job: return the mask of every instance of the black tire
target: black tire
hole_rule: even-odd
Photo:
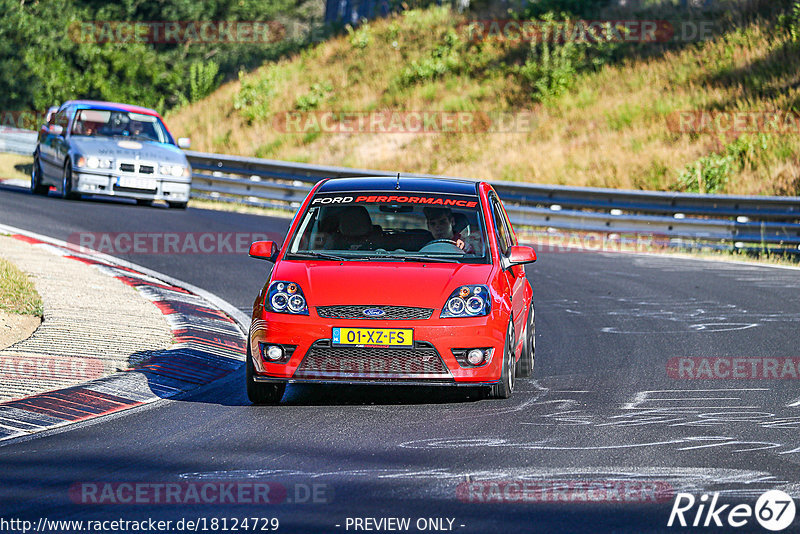
[[[254,381],[255,373],[251,353],[249,340],[248,342],[246,365],[246,388],[248,397],[251,402],[256,405],[273,405],[279,403],[285,391],[286,383],[260,383]]]
[[[499,383],[491,386],[489,393],[489,397],[495,399],[508,399],[513,393],[515,381],[515,371],[516,365],[514,351],[515,339],[514,335],[513,318],[509,322],[509,326],[504,347],[503,358],[503,366],[501,374],[501,379]]]
[[[35,195],[45,195],[49,192],[49,187],[42,184],[42,175],[41,164],[38,155],[34,157],[34,158],[31,176],[31,193]]]
[[[516,377],[521,378],[531,377],[534,368],[535,358],[535,315],[533,303],[532,301],[529,309],[524,336],[522,354],[516,368]]]
[[[136,199],[136,204],[140,206],[152,206],[153,204],[153,200],[149,199]]]
[[[65,199],[72,200],[79,198],[79,195],[72,191],[72,170],[71,163],[68,159],[64,166],[64,169],[62,177],[62,184],[61,197]]]
[[[168,204],[169,208],[178,209],[186,209],[187,207],[188,202],[169,202],[168,200]]]

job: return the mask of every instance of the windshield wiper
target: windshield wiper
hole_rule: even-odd
[[[404,261],[417,262],[428,262],[451,263],[461,263],[456,259],[441,258],[426,256],[397,256],[397,258]]]
[[[349,259],[344,257],[338,256],[332,254],[317,252],[296,252],[290,254],[293,256],[298,256],[308,258],[318,258],[331,260],[336,261],[346,261]]]

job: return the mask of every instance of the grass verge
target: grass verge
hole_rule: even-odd
[[[32,156],[27,156],[12,154],[0,153],[0,181],[7,179],[18,179],[29,180],[33,160]]]
[[[23,272],[7,260],[0,258],[0,310],[14,314],[42,316],[43,312],[43,302],[33,284]]]

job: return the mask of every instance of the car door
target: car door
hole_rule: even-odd
[[[71,126],[71,119],[74,112],[74,107],[67,107],[64,113],[57,117],[57,125],[62,127],[63,130],[61,135],[55,137],[54,142],[55,162],[63,173],[63,165],[69,153],[69,142],[70,134],[69,129]]]
[[[525,285],[526,281],[524,268],[520,265],[515,265],[502,270],[511,298],[512,310],[514,321],[515,336],[519,342],[525,325]],[[493,192],[490,196],[490,202],[496,239],[499,247],[498,252],[504,257],[509,246],[516,245],[516,237],[512,230],[500,201]]]
[[[66,129],[66,110],[60,110],[54,114],[43,133],[39,149],[40,161],[42,165],[43,175],[43,183],[56,185],[60,181],[61,175],[61,162],[58,158],[57,148],[58,144],[57,139],[64,136],[62,131],[61,137],[53,131],[53,127],[58,126]]]

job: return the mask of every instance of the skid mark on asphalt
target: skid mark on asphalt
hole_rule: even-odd
[[[562,390],[549,391],[537,382],[537,389],[529,399],[518,404],[520,415],[516,424],[542,428],[565,427],[590,427],[598,430],[581,436],[592,436],[585,443],[583,437],[550,438],[550,431],[545,438],[517,439],[471,436],[452,436],[408,441],[398,445],[403,448],[420,449],[460,449],[505,448],[554,451],[607,451],[658,447],[678,451],[688,451],[713,448],[732,454],[765,451],[782,455],[799,453],[797,430],[800,426],[800,414],[791,404],[778,408],[764,406],[769,388],[748,388],[677,390],[649,390],[636,392],[615,410],[591,410],[597,396],[591,392]],[[603,429],[624,429],[631,427],[654,429],[659,438],[649,439],[625,434],[598,432]],[[696,435],[699,429],[713,429],[716,435]],[[756,435],[755,440],[745,435]]]
[[[800,313],[751,310],[735,305],[694,298],[666,298],[662,296],[652,299],[599,296],[588,300],[579,301],[564,299],[559,299],[537,303],[541,306],[557,308],[568,314],[596,318],[606,318],[611,325],[600,327],[601,332],[612,334],[661,334],[725,332],[750,329],[769,323],[800,323]],[[638,325],[635,329],[629,326],[634,320]],[[650,320],[653,326],[649,328],[643,324]]]

